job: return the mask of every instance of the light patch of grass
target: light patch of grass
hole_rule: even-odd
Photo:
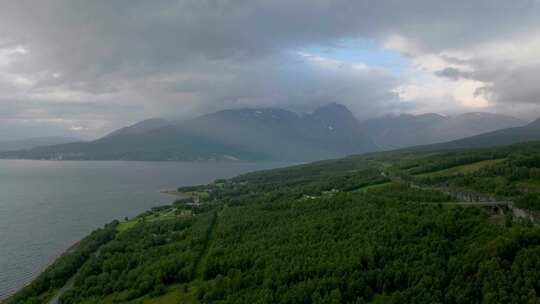
[[[382,183],[373,185],[366,186],[352,191],[354,193],[364,193],[371,190],[381,188],[386,186],[390,184],[392,182],[384,182],[386,183]]]
[[[469,164],[457,166],[437,171],[425,173],[417,175],[419,177],[449,176],[459,174],[468,174],[473,173],[477,171],[486,166],[493,165],[501,162],[505,160],[504,158],[500,159],[486,160],[477,162]]]
[[[185,196],[192,197],[198,197],[201,199],[208,198],[210,194],[208,192],[204,191],[193,191],[189,192],[179,192]]]
[[[117,231],[119,232],[123,232],[128,230],[134,227],[138,222],[138,220],[137,219],[133,219],[128,221],[119,223],[116,227]]]
[[[153,222],[167,220],[174,219],[177,217],[175,213],[174,212],[170,212],[168,213],[162,213],[154,214],[150,216],[145,217],[145,221],[148,222]]]
[[[158,212],[155,212],[149,215],[143,217],[139,216],[130,220],[123,222],[119,223],[116,228],[119,233],[124,232],[134,227],[141,222],[152,222],[168,220],[172,220],[182,216],[188,216],[192,215],[192,210],[181,210],[181,214],[177,214],[177,208],[172,208]]]
[[[190,198],[197,197],[201,199],[204,199],[209,197],[210,196],[209,192],[205,191],[189,191],[181,192],[183,191],[178,191],[175,189],[168,189],[166,190],[162,190],[159,192],[166,194],[177,196],[183,198]]]

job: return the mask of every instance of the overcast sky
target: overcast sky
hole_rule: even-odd
[[[0,2],[0,139],[47,135],[70,135],[92,138],[118,127],[146,118],[160,116],[188,118],[200,114],[233,107],[282,107],[298,111],[310,111],[316,106],[331,102],[345,103],[360,119],[392,113],[414,113],[435,112],[450,115],[463,112],[480,111],[504,113],[528,119],[540,116],[540,0],[377,0],[197,0],[189,1],[167,0],[19,0]]]

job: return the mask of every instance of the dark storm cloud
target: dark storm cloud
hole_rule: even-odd
[[[517,68],[501,67],[485,75],[483,79],[492,83],[486,90],[500,101],[511,103],[527,103],[540,105],[540,88],[538,85],[538,81],[540,74],[540,65],[532,65],[534,66],[521,67]]]
[[[455,80],[457,80],[461,78],[472,78],[473,76],[471,72],[464,71],[454,68],[449,67],[434,73],[438,76],[445,77]]]
[[[191,60],[191,56],[203,56],[209,59],[246,59],[310,44],[332,44],[342,38],[359,37],[382,38],[390,34],[401,34],[429,49],[455,48],[496,38],[500,39],[538,24],[538,1],[427,1],[398,1],[300,0],[284,1],[252,0],[219,1],[209,0],[186,1],[168,0],[146,1],[141,0],[95,1],[82,1],[60,0],[36,1],[20,0],[3,4],[4,34],[13,40],[40,46],[40,53],[59,64],[66,63],[70,69],[92,72],[116,70],[125,64],[130,68],[161,68]]]
[[[407,45],[390,45],[414,59],[424,54],[434,54],[451,64],[471,64],[474,73],[452,66],[445,67],[434,74],[451,79],[468,78],[490,82],[483,90],[501,101],[535,100],[537,91],[520,91],[534,71],[525,71],[518,67],[505,76],[496,75],[487,66],[498,66],[500,58],[492,58],[488,65],[472,64],[482,53],[475,49],[485,44],[512,41],[516,35],[539,28],[539,2],[534,0],[511,1],[494,0],[464,1],[399,0],[377,1],[324,0],[223,0],[219,1],[201,0],[188,1],[166,0],[147,1],[139,0],[45,0],[41,1],[19,0],[0,3],[0,49],[24,48],[25,52],[13,59],[15,63],[0,67],[0,87],[7,86],[3,98],[15,97],[27,103],[14,116],[24,116],[29,110],[53,117],[101,117],[103,124],[163,115],[179,115],[183,117],[233,106],[283,106],[291,108],[308,109],[325,102],[335,101],[347,104],[360,116],[377,115],[384,112],[410,109],[414,104],[400,102],[393,89],[408,80],[376,67],[356,68],[349,63],[334,63],[298,55],[309,46],[339,47],[341,39],[367,39],[382,47],[397,36],[403,38]],[[464,59],[445,53],[453,51],[470,53],[473,58]],[[66,113],[58,114],[59,104],[66,108]],[[512,90],[508,90],[507,81],[512,83]],[[2,70],[6,80],[2,83]],[[104,111],[105,104],[111,107]]]

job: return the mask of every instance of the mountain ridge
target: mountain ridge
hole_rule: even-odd
[[[378,148],[358,127],[358,122],[346,107],[335,104],[309,114],[300,115],[296,113],[278,108],[225,110],[201,116],[191,120],[170,122],[159,119],[146,120],[110,133],[106,136],[90,142],[45,147],[24,151],[0,154],[0,157],[8,158],[106,160],[112,159],[133,160],[228,160],[232,159],[245,160],[276,160],[303,161],[330,158],[373,151]]]
[[[412,147],[408,150],[420,151],[435,150],[453,150],[469,148],[477,148],[501,146],[525,142],[540,141],[540,118],[524,126],[503,129],[485,133],[452,141],[437,144]]]
[[[77,138],[72,137],[54,136],[45,136],[41,137],[37,137],[22,139],[13,140],[5,141],[0,141],[0,151],[6,151],[23,150],[30,149],[41,146],[47,146],[57,144],[61,144],[73,142],[80,142],[81,140]]]
[[[454,116],[445,116],[434,113],[427,113],[418,115],[404,114],[397,116],[387,116],[360,121],[354,115],[346,106],[336,103],[321,106],[310,113],[298,113],[279,108],[249,108],[227,109],[186,120],[168,120],[160,118],[151,118],[114,131],[94,141],[60,144],[18,151],[0,152],[0,158],[19,158],[65,160],[155,160],[165,161],[182,160],[231,160],[254,161],[270,160],[307,161],[339,157],[352,154],[357,154],[432,144],[480,134],[498,129],[524,124],[524,122],[510,116],[480,112],[466,113]]]

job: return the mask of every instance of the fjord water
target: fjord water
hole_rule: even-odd
[[[124,162],[120,161],[90,162],[78,161],[68,162],[13,160],[0,160],[0,299],[4,298],[29,282],[66,249],[93,230],[113,220],[136,215],[154,206],[170,203],[175,198],[159,193],[160,189],[211,182],[216,179],[230,177],[247,172],[284,166],[285,163],[165,162]]]

